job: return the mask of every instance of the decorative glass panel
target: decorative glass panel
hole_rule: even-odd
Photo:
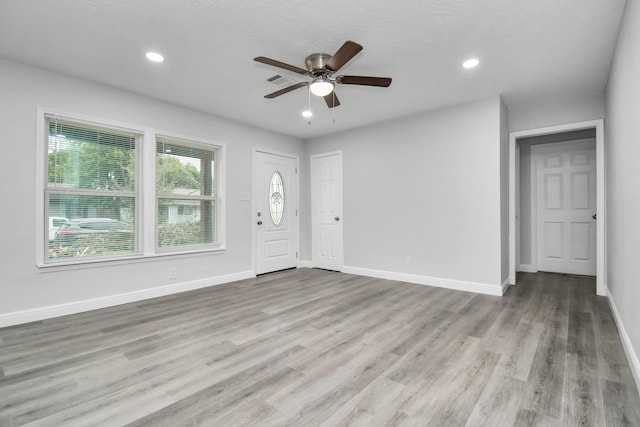
[[[284,207],[285,200],[284,193],[284,187],[282,178],[279,172],[276,171],[272,176],[270,184],[270,188],[269,201],[271,217],[274,224],[277,226],[281,224],[283,219]]]

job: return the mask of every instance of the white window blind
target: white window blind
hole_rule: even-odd
[[[216,155],[219,148],[163,136],[157,136],[156,141],[156,192],[157,196],[156,227],[156,246],[159,251],[174,251],[213,247],[218,243],[216,228],[217,214],[216,195]]]
[[[136,179],[138,167],[138,146],[141,134],[46,116],[46,154],[45,219],[45,262],[53,263],[72,258],[115,257],[139,252],[138,247],[137,212],[138,200]]]

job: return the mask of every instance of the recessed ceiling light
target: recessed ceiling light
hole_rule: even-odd
[[[306,118],[312,117],[312,112],[310,110],[306,110],[302,112],[302,116]]]
[[[156,52],[151,52],[151,51],[146,53],[146,56],[148,60],[159,63],[164,61],[164,57],[160,54]]]
[[[479,60],[476,58],[470,58],[463,62],[463,64],[462,64],[464,68],[468,69],[476,67],[479,63]]]

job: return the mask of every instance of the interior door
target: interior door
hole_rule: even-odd
[[[544,144],[532,147],[536,164],[536,199],[538,263],[538,270],[563,273],[596,276],[596,188],[595,139],[590,139],[564,143]]]
[[[256,273],[260,274],[290,268],[297,266],[298,246],[298,191],[297,162],[296,158],[256,151],[255,156],[255,189],[256,211],[254,219],[256,230]]]
[[[314,267],[340,271],[343,266],[343,229],[342,206],[342,157],[341,152],[335,152],[311,156],[311,187],[312,221],[312,263]]]

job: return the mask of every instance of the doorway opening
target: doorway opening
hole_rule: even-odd
[[[510,147],[509,214],[509,283],[513,285],[516,281],[516,271],[534,272],[539,270],[537,255],[539,254],[537,229],[539,222],[536,216],[537,209],[532,211],[528,201],[533,199],[532,204],[537,203],[530,193],[522,191],[523,185],[527,186],[526,178],[535,175],[535,162],[531,162],[530,154],[533,147],[542,147],[562,141],[591,140],[595,139],[595,206],[587,208],[594,211],[595,245],[595,260],[596,294],[605,295],[605,240],[604,148],[603,119],[594,121],[582,122],[510,133],[509,149]],[[559,228],[557,220],[547,228]],[[548,182],[554,183],[556,178],[552,175]],[[580,224],[587,224],[588,220],[582,219]],[[538,188],[534,185],[534,191]]]

